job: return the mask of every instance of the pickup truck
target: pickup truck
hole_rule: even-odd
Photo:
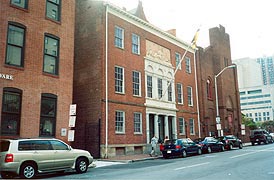
[[[252,130],[251,132],[250,139],[250,143],[251,141],[252,145],[256,145],[254,144],[257,143],[260,145],[263,141],[264,144],[273,143],[273,139],[272,137],[266,130],[262,129],[258,129],[256,130]]]

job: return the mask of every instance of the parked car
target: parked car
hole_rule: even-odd
[[[180,157],[185,157],[190,154],[202,154],[201,146],[192,141],[190,138],[182,138],[184,139],[180,139],[166,140],[165,143],[160,145],[160,149],[162,152],[164,158],[179,156]]]
[[[202,152],[205,153],[209,153],[213,152],[224,151],[224,144],[220,141],[217,139],[213,137],[204,137],[206,138],[198,139],[194,140],[195,142],[201,146],[202,146]]]
[[[274,139],[274,133],[269,133],[272,137],[273,141]]]
[[[85,173],[87,170],[89,165],[93,162],[93,158],[89,152],[84,150],[74,149],[62,141],[61,140],[49,138],[50,139],[0,139],[0,171],[2,178],[12,178],[18,175],[22,178],[27,179],[34,178],[38,173],[57,172],[64,172],[65,170],[72,169],[76,170],[77,173]]]
[[[225,149],[230,150],[234,148],[232,147],[239,147],[237,148],[241,149],[243,148],[242,141],[237,137],[233,135],[225,135],[227,136],[223,136],[216,138],[219,139],[224,145]]]
[[[250,139],[250,143],[251,141],[252,145],[256,145],[254,144],[257,143],[260,145],[263,141],[264,144],[273,143],[273,139],[272,137],[266,130],[262,129],[255,129],[257,130],[252,130],[251,132]]]

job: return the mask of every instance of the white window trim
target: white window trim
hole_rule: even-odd
[[[138,52],[137,53],[132,51],[133,55],[134,54],[140,55],[140,36],[134,33],[132,33],[132,36],[137,36],[138,38],[138,45],[137,43],[138,47]],[[132,44],[133,46],[133,41]]]
[[[134,112],[134,114],[140,114],[140,132],[135,132],[135,128],[134,130],[134,134],[142,134],[142,113],[140,112]],[[135,122],[134,123],[135,125]]]
[[[195,135],[195,122],[193,118],[190,118],[189,121],[190,123],[191,119],[193,122],[193,132],[190,131],[190,135]],[[190,128],[191,127],[190,124],[189,122],[189,127]],[[191,129],[189,129],[189,130],[190,130]]]
[[[180,129],[179,131],[179,135],[186,135],[185,126],[185,119],[183,117],[179,117],[178,120],[178,122],[181,118],[183,121],[183,133],[180,133]]]
[[[183,105],[184,104],[183,91],[183,84],[182,83],[177,83],[177,85],[178,87],[178,84],[181,85],[181,98],[182,102],[180,102],[178,101],[178,97],[177,98],[178,104]],[[179,92],[178,92],[177,93],[177,97],[178,95],[179,97]],[[178,90],[178,89],[177,87],[177,92]]]
[[[188,106],[193,106],[193,91],[191,86],[187,86],[187,98],[188,96],[188,90],[190,87],[191,93],[191,103],[190,105],[188,100]]]
[[[125,94],[125,79],[124,72],[125,74],[124,67],[119,66],[115,66],[115,67],[120,68],[122,68],[123,72],[123,80],[122,84],[123,88],[122,86],[122,92],[119,92],[115,90],[115,92],[115,93],[120,94]],[[115,86],[115,84],[113,85]],[[115,89],[115,87],[113,88]],[[115,68],[114,67],[114,69],[115,69]],[[115,72],[114,71],[114,73],[115,73]],[[115,80],[116,82],[116,79]]]
[[[139,95],[132,94],[134,95],[132,96],[138,97],[142,97],[141,86],[141,72],[137,71],[132,71],[134,72],[138,72],[139,74]],[[133,83],[133,82],[132,81],[132,83]]]
[[[189,67],[188,70],[186,65],[186,72],[190,74],[191,74],[191,61],[189,57],[186,57],[185,59],[186,63],[189,62]]]
[[[177,69],[181,70],[182,68],[182,66],[180,62],[181,60],[181,54],[177,52],[175,52],[175,61],[176,67],[174,68],[177,68],[176,56],[178,53],[179,57],[179,68]]]
[[[125,112],[124,111],[116,110],[115,113],[118,112],[122,112],[123,114],[123,126],[122,130],[123,128],[122,132],[120,132],[116,131],[116,123],[115,126],[115,134],[125,134],[125,120],[126,116],[125,118]],[[115,124],[116,122],[116,113],[115,115]]]
[[[115,42],[113,43],[115,43],[115,47],[119,48],[124,49],[124,29],[118,26],[115,26],[115,30],[117,28],[122,30],[122,47],[117,46]],[[115,31],[114,29],[114,42],[116,37]]]

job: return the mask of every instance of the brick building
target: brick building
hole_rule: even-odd
[[[106,2],[81,0],[76,2],[75,56],[74,71],[74,81],[73,102],[77,104],[77,116],[74,146],[88,150],[96,157],[108,157],[118,155],[146,153],[150,150],[150,140],[154,134],[162,140],[166,135],[170,138],[189,137],[193,139],[200,136],[196,94],[197,85],[195,77],[196,71],[194,50],[190,48],[175,75],[175,69],[189,44],[177,38],[174,30],[166,32],[154,26],[147,21],[140,1],[137,8],[131,11],[127,11]]]
[[[237,74],[236,66],[235,68],[225,68],[232,65],[231,57],[230,42],[229,35],[225,32],[225,28],[220,25],[220,27],[211,28],[209,31],[210,42],[210,46],[205,49],[201,48],[196,52],[197,60],[197,68],[199,96],[199,105],[201,128],[201,136],[217,136],[218,134],[216,124],[216,114],[217,116],[216,107],[215,82],[215,75],[219,74],[223,69],[224,71],[216,78],[217,85],[218,105],[220,118],[221,128],[220,132],[225,135],[228,134],[240,135],[241,131],[241,116],[238,85]]]
[[[69,115],[69,107],[72,102],[73,74],[74,38],[74,27],[75,5],[74,0],[67,0],[63,3],[59,0],[0,0],[0,7],[1,14],[0,25],[0,98],[1,120],[1,137],[55,137],[67,141],[67,135]],[[61,130],[63,130],[63,134],[61,136]]]

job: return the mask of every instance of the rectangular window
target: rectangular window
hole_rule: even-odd
[[[55,75],[58,75],[59,63],[59,39],[57,38],[46,35],[45,34],[44,51],[44,61],[43,72]]]
[[[179,131],[180,135],[185,135],[185,125],[184,118],[179,118]]]
[[[175,53],[176,67],[176,68],[179,67],[177,68],[181,70],[181,65],[180,61],[181,59],[181,55],[179,53]]]
[[[190,58],[186,57],[185,59],[186,71],[187,73],[191,73],[191,65]]]
[[[193,106],[193,100],[192,91],[192,87],[188,86],[187,89],[188,105],[191,106]]]
[[[40,136],[48,136],[53,137],[55,136],[56,120],[57,102],[57,96],[52,94],[43,93],[41,98],[41,102],[40,121]]]
[[[56,21],[60,21],[61,7],[61,3],[60,1],[62,0],[47,0],[46,5],[46,17],[50,18],[51,19]]]
[[[142,133],[142,114],[140,113],[134,113],[134,133],[138,134]]]
[[[167,82],[168,88],[168,101],[172,101],[172,87],[170,82],[169,81]]]
[[[147,97],[152,98],[152,88],[153,90],[152,81],[152,76],[149,76],[148,74],[147,79]]]
[[[183,88],[182,90],[182,84],[179,84],[178,82],[177,86],[177,90],[178,102],[179,104],[183,104],[183,90],[182,92]]]
[[[136,34],[132,34],[132,53],[136,54],[140,54],[140,37],[137,35]]]
[[[28,8],[28,0],[11,0],[10,2],[11,4],[21,8],[26,9]]]
[[[124,93],[124,68],[121,67],[117,67],[116,65],[115,70],[115,92],[118,93]]]
[[[5,64],[11,65],[14,66],[23,67],[24,65],[23,60],[24,62],[24,53],[25,35],[25,28],[13,24],[9,24],[8,27],[8,35],[6,53],[6,57]]]
[[[21,109],[22,91],[17,89],[9,88],[4,88],[3,94],[3,98],[2,102],[3,102],[2,108],[1,121],[1,129],[0,134],[3,135],[8,135],[12,136],[15,135],[19,135],[20,127]]]
[[[141,96],[141,91],[140,76],[140,72],[135,71],[134,70],[132,75],[133,77],[133,95],[137,96]]]
[[[123,50],[124,46],[124,29],[121,28],[117,26],[115,26],[115,46],[119,48],[122,48]]]
[[[194,123],[194,119],[190,119],[189,122],[190,131],[190,135],[195,135],[195,130]]]
[[[158,78],[158,82],[157,80],[158,84],[157,82],[158,86],[158,98],[161,99],[162,97],[163,90],[162,83],[162,79]]]
[[[115,114],[115,132],[118,133],[124,133],[125,131],[125,112],[121,111],[116,111]]]

